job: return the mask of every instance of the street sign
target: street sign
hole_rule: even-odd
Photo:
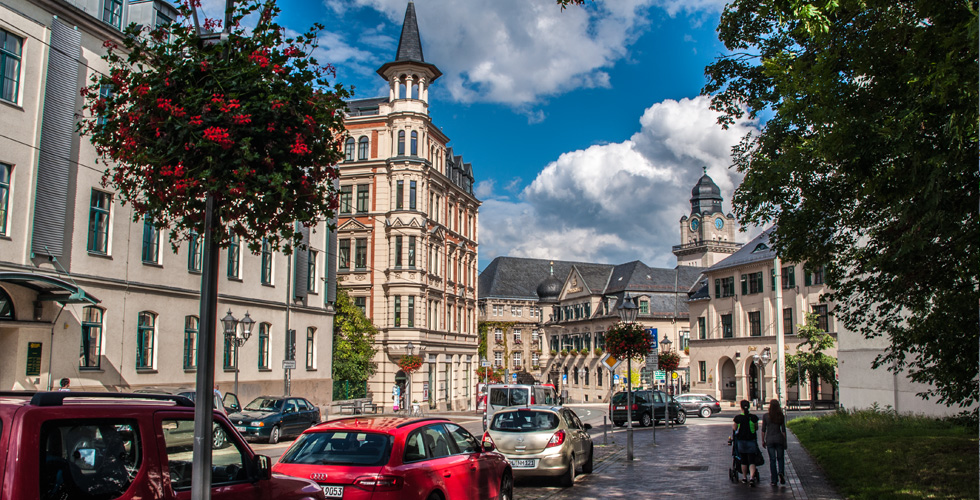
[[[655,371],[659,369],[659,356],[656,354],[651,354],[646,356],[645,360],[647,369]]]
[[[40,376],[42,358],[42,352],[43,346],[41,342],[28,342],[26,373],[27,376]]]
[[[654,372],[654,379],[656,383],[666,383],[666,372],[662,370],[658,370]]]
[[[614,374],[614,384],[619,384],[620,382],[620,375],[618,374]]]
[[[295,369],[296,367],[296,361],[294,360],[283,360],[282,365],[283,369]]]
[[[566,374],[562,374],[562,382],[563,384],[567,384],[568,380],[567,381],[568,375]]]
[[[517,378],[517,373],[513,373],[512,376],[512,378],[516,384]]]
[[[652,343],[651,341],[652,347],[651,352],[657,352],[658,348],[658,332],[657,328],[649,328],[645,330],[651,337]]]
[[[606,352],[600,359],[600,365],[601,365],[614,372],[623,362],[610,354]]]
[[[491,365],[491,364],[488,360],[484,360],[482,361],[481,362],[481,367],[490,367]]]
[[[679,376],[678,372],[674,371],[676,372],[672,372],[671,377],[675,380],[679,378]]]

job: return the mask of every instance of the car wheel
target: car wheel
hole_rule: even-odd
[[[572,455],[569,464],[568,468],[565,472],[561,477],[561,486],[565,487],[569,487],[573,486],[576,472],[575,457],[576,456]]]
[[[220,449],[224,447],[228,444],[227,436],[223,429],[218,426],[214,426],[212,432],[212,449]]]
[[[583,464],[582,471],[585,474],[592,474],[594,467],[594,446],[590,446],[588,460]]]
[[[640,420],[640,424],[642,427],[646,427],[651,425],[652,424],[652,420],[650,414],[644,412],[641,416]]]
[[[625,424],[625,422],[615,421],[614,420],[614,425],[617,427],[623,427]]]
[[[281,438],[281,434],[280,427],[277,425],[272,428],[270,433],[269,442],[271,444],[277,444]]]
[[[710,417],[712,413],[710,408],[708,407],[702,407],[700,410],[700,416],[703,418],[708,418]]]
[[[505,474],[501,481],[500,491],[498,496],[499,500],[513,500],[513,479],[509,474]]]
[[[683,411],[679,411],[681,412],[678,412],[675,418],[675,422],[680,425],[683,425],[686,421],[686,413]]]

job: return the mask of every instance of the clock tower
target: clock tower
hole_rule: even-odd
[[[690,215],[682,216],[680,220],[680,240],[681,244],[673,247],[673,252],[677,257],[679,266],[688,266],[709,267],[737,251],[743,244],[734,242],[737,222],[732,214],[724,214],[722,208],[722,198],[720,189],[706,173],[706,167],[703,167],[703,174],[692,190]]]

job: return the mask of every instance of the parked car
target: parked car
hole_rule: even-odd
[[[320,422],[320,409],[304,398],[296,397],[260,396],[251,401],[243,410],[230,414],[229,418],[233,423],[238,431],[247,439],[255,439],[266,440],[270,443],[276,444],[284,436],[296,436],[313,425]]]
[[[514,408],[498,411],[494,416],[483,438],[484,444],[492,446],[509,460],[516,477],[529,476],[560,476],[563,486],[572,486],[578,467],[587,474],[592,472],[594,459],[593,443],[588,431],[593,426],[583,423],[571,409],[553,406],[530,406],[525,408]]]
[[[559,405],[560,401],[553,386],[517,384],[492,384],[487,387],[488,394],[483,421],[485,431],[496,412],[506,407],[536,405]]]
[[[632,414],[632,421],[638,421],[641,426],[649,426],[655,423],[665,420],[665,409],[669,400],[669,419],[678,424],[685,424],[687,416],[679,404],[662,391],[650,390],[633,391]],[[624,426],[627,419],[627,394],[624,390],[613,395],[609,408],[611,419],[616,426]]]
[[[696,414],[703,418],[707,418],[716,413],[721,412],[721,406],[719,401],[710,395],[702,394],[681,394],[675,398],[676,400],[687,413]]]
[[[233,393],[226,393],[222,398],[217,391],[214,391],[213,409],[227,416],[230,412],[240,410],[239,401],[237,395]],[[183,387],[174,388],[166,387],[145,387],[135,391],[136,393],[147,394],[162,394],[177,395],[185,397],[191,400],[192,402],[196,400],[196,389]],[[212,449],[219,449],[228,445],[228,439],[226,433],[216,423],[213,425],[212,438]],[[183,433],[186,439],[193,441],[193,426],[188,429],[184,426],[174,431],[175,435]]]
[[[7,500],[115,499],[184,500],[190,497],[192,453],[193,441],[172,440],[172,430],[194,426],[194,405],[189,399],[176,395],[57,391],[36,393],[16,392],[0,393],[0,471],[0,498]],[[324,500],[323,491],[310,480],[271,474],[271,458],[255,454],[233,429],[222,411],[213,411],[214,421],[228,438],[228,446],[212,453],[210,498],[214,500],[257,500],[273,498],[287,500]]]
[[[492,499],[509,500],[513,498],[513,472],[504,456],[481,444],[474,436],[457,424],[443,418],[367,417],[360,416],[325,422],[307,430],[292,444],[273,468],[274,472],[313,479],[319,483],[328,499],[366,500]]]

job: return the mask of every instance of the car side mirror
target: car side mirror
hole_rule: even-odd
[[[586,431],[590,430],[594,427],[590,424],[586,423],[582,425]]]
[[[228,408],[233,412],[237,412],[241,410],[240,406],[238,404],[234,403],[232,403]]]
[[[491,452],[495,450],[495,447],[492,441],[484,441],[483,444],[483,448],[485,452]]]
[[[257,479],[262,480],[268,480],[272,478],[271,465],[271,461],[270,457],[263,455],[255,455],[253,458],[253,463]]]

